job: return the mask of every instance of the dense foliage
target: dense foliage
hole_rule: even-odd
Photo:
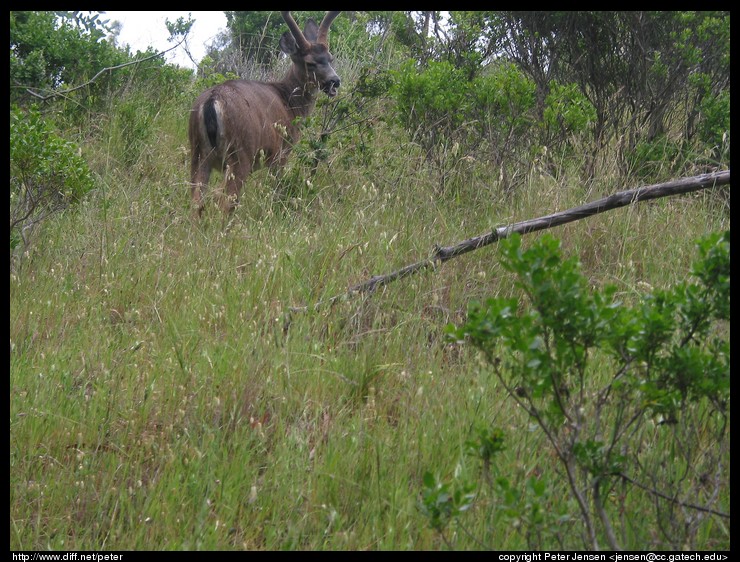
[[[25,112],[15,108],[11,110],[10,121],[10,246],[12,251],[18,245],[27,230],[50,213],[63,209],[70,203],[78,201],[95,186],[87,163],[78,153],[78,148],[75,144],[60,137],[41,116],[37,108],[33,106]]]
[[[153,116],[159,114],[163,103],[174,102],[187,91],[191,72],[168,65],[151,49],[133,54],[115,44],[114,28],[100,14],[76,12],[27,12],[10,12],[10,159],[11,247],[16,247],[21,236],[27,241],[34,226],[42,219],[76,201],[95,187],[94,177],[83,155],[81,144],[85,137],[100,138],[102,131],[97,125],[107,125],[104,135],[118,136],[121,141],[120,156],[122,162],[130,164],[139,158],[152,134]],[[137,60],[146,60],[140,64],[130,64]]]
[[[502,243],[502,266],[516,275],[516,285],[526,298],[522,307],[518,298],[494,298],[470,306],[466,323],[449,331],[457,340],[469,342],[482,351],[513,402],[523,408],[545,434],[566,475],[584,527],[584,548],[598,550],[602,536],[612,550],[622,549],[622,538],[632,533],[631,522],[619,519],[620,503],[605,500],[625,483],[655,495],[657,522],[664,508],[672,509],[671,523],[665,523],[665,540],[676,549],[693,544],[699,523],[694,509],[711,509],[718,490],[701,482],[701,475],[719,464],[729,444],[728,428],[730,377],[729,323],[730,319],[730,237],[728,232],[707,237],[698,244],[700,258],[693,267],[694,280],[643,296],[635,306],[627,306],[616,297],[617,286],[607,285],[597,292],[590,291],[576,258],[561,259],[558,241],[548,234],[525,250],[518,235]],[[702,431],[711,431],[717,448],[705,452],[695,436]],[[674,482],[675,462],[683,462],[690,477]],[[666,439],[666,447],[654,450],[647,443]],[[670,505],[690,506],[688,515]]]
[[[134,53],[118,44],[118,24],[95,12],[10,12],[10,531],[13,550],[173,549],[326,550],[540,549],[725,550],[730,546],[729,395],[729,187],[637,204],[503,244],[500,260],[484,249],[369,294],[333,299],[361,280],[427,257],[442,243],[463,240],[497,226],[566,209],[615,191],[730,166],[730,12],[635,12],[393,11],[343,12],[331,27],[330,44],[342,85],[335,98],[321,95],[283,172],[260,171],[247,180],[239,207],[226,224],[209,200],[202,222],[191,222],[187,124],[192,102],[203,89],[227,78],[280,79],[289,64],[277,46],[284,27],[278,12],[227,12],[228,27],[193,69],[174,67],[152,50]],[[192,18],[166,23],[174,44],[189,34]],[[295,12],[299,27],[322,12]]]

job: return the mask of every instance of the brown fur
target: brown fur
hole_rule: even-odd
[[[277,167],[284,165],[289,152],[300,136],[297,118],[308,116],[314,108],[319,89],[334,97],[340,81],[331,65],[333,59],[328,49],[328,28],[339,12],[328,12],[319,27],[309,19],[302,34],[289,12],[281,12],[291,31],[283,34],[280,41],[281,49],[292,58],[293,63],[283,80],[278,82],[264,82],[248,80],[231,80],[208,89],[196,99],[191,112],[189,124],[189,135],[191,150],[191,191],[194,210],[199,217],[203,212],[205,192],[213,168],[223,171],[225,183],[225,196],[221,200],[221,207],[226,215],[235,209],[244,180],[251,172],[262,164]]]

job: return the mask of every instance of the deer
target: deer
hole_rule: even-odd
[[[340,85],[340,79],[332,66],[334,58],[329,51],[328,42],[329,27],[340,11],[328,11],[318,26],[313,19],[307,19],[302,32],[289,11],[282,11],[282,16],[289,29],[280,37],[279,44],[281,51],[291,58],[292,64],[282,80],[269,82],[240,79],[227,81],[205,90],[195,101],[190,114],[188,133],[191,151],[191,195],[194,217],[201,218],[205,204],[205,196],[212,170],[216,169],[222,172],[226,189],[220,198],[220,206],[225,217],[231,215],[237,206],[244,181],[255,170],[264,166],[276,169],[284,167],[292,147],[301,138],[300,122],[313,112],[320,90],[333,99]]]

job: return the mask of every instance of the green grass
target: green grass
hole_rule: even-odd
[[[501,225],[561,210],[634,185],[621,185],[611,169],[587,187],[577,178],[577,161],[554,177],[532,166],[522,187],[506,197],[497,189],[496,172],[484,166],[443,192],[397,133],[376,139],[373,165],[346,169],[339,165],[339,148],[306,187],[278,197],[275,178],[261,171],[247,181],[240,206],[226,231],[215,205],[209,205],[202,223],[190,221],[185,121],[179,111],[159,115],[149,146],[132,165],[120,160],[116,135],[87,147],[101,187],[77,209],[49,218],[36,233],[27,253],[15,262],[10,277],[10,541],[12,550],[183,549],[399,550],[448,548],[417,508],[425,470],[447,480],[460,473],[477,479],[479,464],[462,452],[477,423],[502,427],[510,438],[496,471],[517,483],[534,474],[548,479],[550,509],[568,514],[556,532],[542,534],[540,547],[582,549],[581,531],[553,455],[474,352],[446,344],[444,326],[463,321],[469,300],[513,294],[511,277],[499,267],[496,247],[487,247],[369,294],[306,312],[289,310],[327,300],[361,281],[430,256],[435,244],[449,245]],[[708,193],[638,204],[555,229],[566,255],[578,255],[593,286],[614,282],[630,297],[685,279],[695,256],[694,239],[729,226],[729,217]],[[493,495],[473,507],[447,537],[457,549],[527,549],[527,531],[496,515]],[[650,497],[632,492],[637,510],[628,549],[662,547]],[[697,540],[698,549],[729,549],[729,533],[722,519],[708,518]]]

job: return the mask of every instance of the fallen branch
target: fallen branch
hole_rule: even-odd
[[[589,217],[593,215],[639,202],[669,196],[676,195],[729,184],[731,171],[727,170],[627,190],[571,209],[497,228],[486,234],[468,239],[452,246],[442,247],[435,247],[432,256],[424,260],[407,266],[388,274],[374,276],[363,282],[353,286],[344,294],[317,303],[312,307],[316,310],[323,305],[330,305],[342,299],[361,293],[371,292],[380,287],[427,269],[433,269],[453,258],[491,244],[507,237],[514,233],[524,234],[550,228]],[[289,308],[291,312],[307,311],[309,306]]]

